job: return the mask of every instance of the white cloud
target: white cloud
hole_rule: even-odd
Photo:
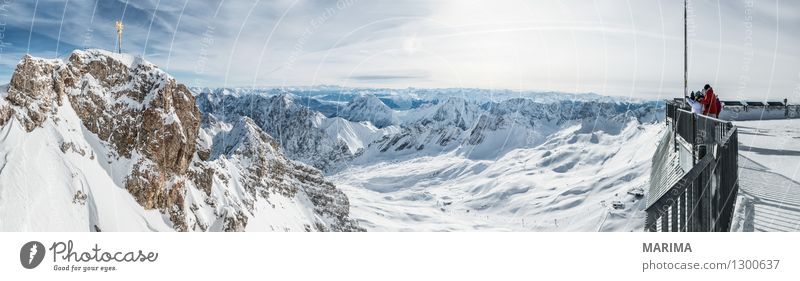
[[[520,0],[498,1],[462,0],[430,1],[305,0],[224,0],[152,1],[130,3],[126,11],[126,51],[141,53],[156,3],[158,7],[146,51],[148,59],[162,65],[169,63],[169,71],[191,84],[196,83],[212,86],[262,86],[328,84],[391,87],[471,87],[551,90],[651,97],[675,96],[682,93],[683,45],[683,13],[680,1],[524,1]],[[758,0],[752,8],[752,38],[747,37],[746,4],[738,1],[692,1],[691,89],[710,82],[722,94],[761,98],[788,95],[796,86],[800,63],[797,26],[800,4]],[[109,26],[120,14],[124,1],[102,1],[94,25],[87,25],[95,1],[71,0],[61,39],[68,44],[83,46],[88,28],[92,27],[91,46],[113,49],[114,35]],[[42,1],[51,7],[38,14],[36,32],[53,37],[62,12],[53,1]],[[29,13],[22,13],[12,22],[27,30]],[[202,73],[197,72],[199,63],[204,65]]]

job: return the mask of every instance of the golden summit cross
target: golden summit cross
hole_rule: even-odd
[[[121,20],[117,20],[115,25],[118,37],[118,53],[121,53],[122,33],[124,26]]]

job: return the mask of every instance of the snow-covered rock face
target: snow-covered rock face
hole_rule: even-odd
[[[197,96],[204,117],[204,131],[227,131],[242,118],[252,118],[255,125],[269,133],[290,158],[325,169],[328,174],[350,197],[357,218],[366,228],[380,230],[458,230],[481,229],[550,230],[638,230],[643,207],[638,197],[647,179],[655,136],[664,128],[658,122],[665,108],[657,103],[593,97],[583,98],[549,96],[545,99],[509,98],[494,102],[485,102],[468,97],[450,96],[421,101],[420,106],[404,110],[385,110],[375,97],[350,93],[352,101],[341,105],[343,113],[327,117],[306,105],[314,96],[264,90],[234,91],[206,89]],[[392,125],[379,128],[372,123],[391,115]],[[487,217],[485,225],[473,225],[476,217]],[[333,93],[325,92],[316,102],[323,103]],[[613,209],[617,201],[625,203],[624,209]],[[452,215],[453,207],[464,213]]]
[[[153,65],[137,58],[95,50],[73,52],[67,62],[37,59],[27,56],[18,64],[9,86],[7,100],[21,109],[18,116],[28,132],[40,127],[47,118],[59,119],[57,109],[66,97],[85,127],[111,146],[120,157],[131,158],[134,152],[143,155],[134,165],[133,170],[126,179],[125,187],[146,210],[155,208],[170,213],[177,230],[185,230],[186,226],[181,222],[184,182],[171,180],[185,173],[195,149],[195,142],[199,126],[200,116],[193,97],[187,88]]]
[[[122,56],[116,57],[104,52],[95,50],[90,52],[76,51],[69,59],[69,64],[76,76],[75,83],[68,91],[71,103],[89,130],[99,135],[101,139],[107,139],[122,156],[129,157],[132,150],[140,150],[147,158],[163,162],[155,164],[163,171],[174,174],[184,173],[195,150],[194,146],[200,122],[200,116],[194,98],[186,87],[155,66],[139,58],[133,58]]]
[[[105,185],[80,182],[61,183],[62,187],[72,188],[81,202],[91,201],[90,206],[104,205],[94,199],[92,190],[123,187],[138,204],[134,211],[158,210],[164,216],[162,221],[146,221],[147,229],[161,229],[153,226],[168,221],[168,227],[178,231],[197,230],[233,231],[246,230],[360,230],[348,217],[348,199],[315,169],[286,159],[273,139],[265,133],[250,119],[238,119],[219,128],[208,127],[201,130],[201,116],[195,98],[185,86],[154,65],[140,58],[98,50],[74,51],[67,61],[42,59],[25,56],[18,65],[8,87],[0,96],[0,126],[6,134],[20,135],[15,140],[21,143],[29,136],[44,134],[45,151],[51,145],[66,155],[74,152],[81,156],[80,165],[61,159],[48,159],[46,165],[54,164],[75,176],[90,171],[104,170],[105,174],[97,175]],[[23,189],[60,187],[31,187],[17,175],[0,169],[0,182]],[[127,230],[131,229],[111,227],[96,217],[115,210],[95,210],[90,222],[96,228]],[[0,154],[5,153],[7,159],[27,153],[0,141]],[[280,107],[291,108],[291,100],[277,98],[270,102],[283,103]],[[19,172],[35,174],[29,167]],[[23,163],[9,163],[18,167],[28,167]],[[306,117],[313,119],[316,113],[308,112]],[[1,192],[10,192],[8,187],[0,187]],[[0,224],[0,229],[14,228]],[[17,127],[23,128],[25,133],[17,132]],[[42,198],[55,201],[60,199]]]
[[[655,122],[660,109],[650,104],[634,104],[591,101],[566,101],[542,103],[522,98],[510,99],[497,103],[488,103],[480,106],[475,103],[459,98],[450,98],[430,109],[419,109],[420,113],[412,114],[422,116],[400,125],[399,133],[387,136],[372,145],[378,152],[405,155],[410,153],[427,155],[433,152],[442,152],[460,149],[474,158],[497,158],[512,149],[537,146],[547,140],[549,136],[573,123],[588,122],[601,125],[587,128],[593,130],[617,131],[631,120],[635,120],[641,123]]]
[[[373,95],[360,95],[349,103],[339,112],[338,116],[351,121],[357,122],[364,121],[368,121],[380,129],[398,123],[397,119],[394,115],[394,111],[386,105],[379,99]]]
[[[224,120],[244,116],[252,118],[258,126],[276,138],[289,157],[321,169],[331,174],[351,165],[362,165],[403,158],[436,155],[456,150],[475,159],[496,158],[515,148],[533,147],[544,142],[554,133],[573,124],[585,122],[587,130],[617,132],[630,120],[646,123],[657,121],[661,109],[654,103],[630,102],[605,99],[548,100],[542,101],[526,98],[511,98],[497,102],[479,103],[475,100],[458,97],[447,97],[443,100],[429,100],[427,105],[403,111],[392,110],[375,96],[356,94],[334,118],[329,118],[301,103],[296,102],[294,96],[285,92],[270,95],[268,90],[249,92],[205,89],[197,97],[202,111]],[[314,97],[302,97],[306,101]]]
[[[453,145],[457,145],[463,132],[470,128],[481,112],[478,105],[461,98],[450,98],[435,107],[435,110],[431,113],[422,110],[417,115],[422,116],[399,126],[402,127],[398,133],[389,135],[373,144],[380,152],[409,150],[410,151],[420,151],[426,148],[442,151],[448,151],[452,149]]]
[[[10,119],[12,115],[16,116],[29,132],[46,120],[49,115],[53,114],[62,103],[64,98],[64,80],[60,78],[65,74],[69,74],[63,63],[57,60],[48,60],[36,58],[26,55],[18,65],[10,81],[6,99],[9,104],[0,105],[0,125],[4,125]]]
[[[139,58],[109,54],[102,51],[94,50],[88,52],[76,51],[70,57],[67,65],[74,76],[72,85],[68,85],[68,96],[73,107],[87,129],[109,143],[120,156],[130,158],[135,151],[143,156],[133,165],[133,170],[126,180],[125,187],[145,209],[155,208],[169,213],[178,230],[186,230],[187,226],[181,221],[186,211],[182,209],[186,183],[176,178],[185,174],[194,153],[200,117],[194,98],[183,84],[179,84],[171,77],[153,65]]]
[[[331,171],[338,165],[351,159],[357,151],[351,151],[346,141],[336,138],[331,138],[325,133],[324,122],[327,118],[320,113],[301,105],[296,104],[290,96],[285,93],[273,96],[253,95],[255,94],[237,96],[221,93],[204,92],[198,95],[198,103],[204,114],[209,114],[224,121],[235,120],[243,116],[247,116],[264,131],[275,138],[282,148],[291,159],[297,160],[325,171]]]
[[[326,180],[319,170],[285,158],[276,140],[264,132],[248,117],[242,117],[232,120],[232,124],[225,123],[210,116],[204,124],[202,133],[212,139],[208,155],[206,161],[196,161],[190,169],[190,175],[202,193],[194,196],[206,198],[201,201],[197,197],[192,204],[192,209],[198,209],[195,224],[202,230],[219,230],[206,217],[214,218],[214,208],[203,210],[198,207],[205,204],[216,206],[223,200],[229,200],[225,194],[234,194],[233,198],[238,198],[241,209],[235,209],[235,215],[226,218],[223,228],[233,227],[234,230],[244,230],[247,225],[248,214],[256,213],[261,209],[267,208],[264,204],[280,204],[280,201],[272,202],[273,197],[293,198],[302,204],[308,216],[319,218],[311,223],[299,224],[305,230],[330,231],[356,231],[361,229],[348,218],[349,201],[345,195],[332,184]],[[305,222],[301,219],[294,224]]]

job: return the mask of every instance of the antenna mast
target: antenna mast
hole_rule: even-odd
[[[688,96],[688,49],[687,22],[687,12],[688,0],[684,0],[684,96]]]

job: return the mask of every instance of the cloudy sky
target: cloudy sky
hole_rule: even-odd
[[[683,81],[683,1],[673,0],[602,1],[442,0],[140,0],[46,0],[0,1],[0,12],[0,81],[7,81],[18,59],[26,53],[48,58],[65,57],[76,48],[116,49],[115,20],[122,19],[125,25],[123,51],[144,56],[190,86],[239,87],[293,86],[326,84],[363,87],[470,87],[521,90],[548,90],[652,98],[682,95]],[[800,102],[800,3],[796,1],[691,0],[689,18],[690,58],[690,88],[699,89],[704,83],[711,83],[724,98],[773,99],[789,98]]]

